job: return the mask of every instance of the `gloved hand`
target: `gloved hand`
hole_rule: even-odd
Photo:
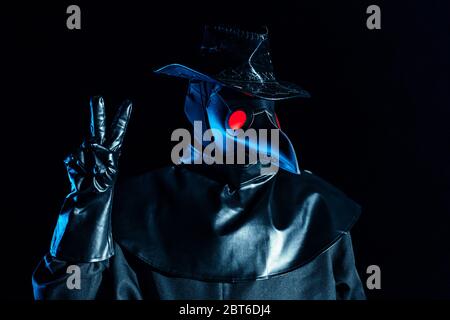
[[[91,113],[90,136],[75,153],[69,156],[65,161],[71,185],[71,192],[66,198],[61,210],[53,236],[50,251],[52,256],[62,260],[76,262],[92,262],[105,260],[114,255],[111,230],[111,215],[114,187],[118,171],[118,161],[122,144],[130,117],[132,108],[131,102],[127,100],[123,102],[116,115],[108,132],[105,123],[105,108],[103,98],[99,97],[91,98],[90,109]]]

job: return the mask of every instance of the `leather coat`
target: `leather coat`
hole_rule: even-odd
[[[36,299],[97,299],[101,298],[120,299],[364,299],[364,291],[355,266],[349,230],[360,214],[360,207],[335,188],[309,172],[303,171],[298,175],[281,170],[274,175],[262,176],[253,173],[254,168],[241,169],[182,165],[160,169],[129,179],[116,187],[112,217],[115,254],[103,261],[77,262],[82,274],[81,289],[69,290],[66,285],[68,275],[65,271],[69,262],[49,255],[42,260],[33,276]]]
[[[250,165],[176,165],[145,173],[116,184],[118,161],[123,139],[131,111],[131,102],[124,102],[107,133],[103,98],[94,98],[91,102],[91,134],[79,150],[65,160],[73,190],[66,198],[59,216],[49,252],[39,264],[33,275],[33,286],[36,299],[320,299],[363,299],[364,291],[355,266],[349,230],[359,217],[360,207],[334,187],[307,171],[291,172],[284,170],[264,172],[258,162]],[[73,275],[74,266],[78,266],[79,286],[68,286]]]

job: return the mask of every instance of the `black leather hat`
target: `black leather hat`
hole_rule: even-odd
[[[244,31],[233,27],[215,26],[205,26],[203,41],[201,48],[202,64],[193,69],[181,64],[170,64],[155,71],[155,73],[195,80],[211,82],[235,89],[249,95],[268,100],[280,100],[299,97],[306,98],[310,97],[309,93],[300,87],[294,84],[277,80],[274,74],[269,48],[268,32],[266,28],[259,32]]]

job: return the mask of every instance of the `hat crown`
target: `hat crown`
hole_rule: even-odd
[[[222,26],[206,26],[201,49],[201,53],[204,59],[205,67],[220,80],[251,82],[258,82],[275,81],[272,62],[270,55],[268,35],[268,28],[262,28],[260,32],[254,32],[242,30],[237,28]]]

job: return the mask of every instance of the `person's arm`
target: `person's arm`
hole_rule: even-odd
[[[99,290],[103,282],[103,272],[108,266],[109,260],[94,262],[73,264],[53,257],[48,253],[40,262],[34,272],[32,277],[34,297],[37,300],[92,300],[98,298]],[[75,272],[74,267],[80,268]],[[79,277],[77,280],[75,277]]]
[[[339,300],[362,300],[366,299],[364,289],[356,268],[352,242],[350,233],[346,233],[338,242],[334,252],[333,264],[337,298]]]
[[[95,298],[102,279],[102,273],[108,263],[108,259],[114,255],[114,249],[111,230],[111,216],[114,188],[117,175],[118,159],[132,108],[131,102],[125,101],[118,111],[112,123],[111,130],[106,132],[105,106],[102,98],[98,97],[91,100],[91,113],[90,136],[75,153],[69,156],[65,161],[69,178],[71,183],[71,192],[66,198],[62,207],[54,232],[49,252],[38,266],[33,276],[33,282],[34,292],[37,299],[51,298],[56,299],[91,299]],[[67,290],[67,279],[70,275],[66,270],[71,265],[80,267],[81,277],[89,280],[85,291]]]

